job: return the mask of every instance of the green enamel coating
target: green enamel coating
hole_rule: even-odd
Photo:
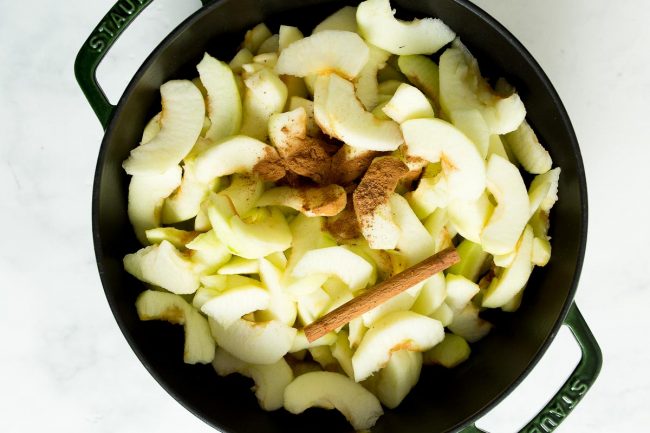
[[[579,363],[562,387],[549,402],[525,427],[521,429],[519,433],[550,433],[556,429],[582,399],[594,382],[600,371],[602,364],[602,352],[575,303],[570,308],[564,323],[571,330],[581,349],[582,357]],[[472,424],[462,429],[459,433],[486,433]]]

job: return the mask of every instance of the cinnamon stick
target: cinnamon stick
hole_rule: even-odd
[[[460,258],[456,250],[450,247],[430,257],[382,282],[310,324],[303,329],[309,342],[313,341],[380,305],[398,294],[459,262]]]

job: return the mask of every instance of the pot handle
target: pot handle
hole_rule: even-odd
[[[116,107],[110,103],[97,81],[96,74],[97,67],[108,51],[121,34],[142,11],[150,4],[152,0],[118,0],[95,28],[78,52],[75,62],[74,68],[77,81],[104,129],[106,129]],[[204,5],[215,0],[200,0]]]
[[[570,330],[581,348],[582,356],[580,361],[565,383],[541,411],[527,424],[521,429],[519,433],[549,433],[555,430],[585,395],[599,374],[602,364],[602,354],[599,346],[575,303],[570,308],[564,323]],[[458,433],[487,433],[472,424],[462,429]]]

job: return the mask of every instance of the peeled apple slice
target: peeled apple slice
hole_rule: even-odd
[[[274,54],[278,51],[279,47],[279,34],[274,34],[264,40],[260,46],[257,51],[257,56],[261,55],[273,53]]]
[[[229,198],[237,214],[241,216],[245,215],[258,205],[259,200],[264,191],[264,184],[258,177],[249,175],[240,175],[236,174],[231,177],[231,182],[229,186],[218,193],[218,195],[223,195]]]
[[[246,314],[259,310],[264,310],[269,305],[270,299],[270,294],[265,290],[257,285],[250,285],[230,288],[204,303],[201,308],[201,311],[226,328]]]
[[[477,243],[481,242],[481,234],[493,211],[494,207],[491,203],[486,193],[482,193],[476,200],[467,201],[461,200],[454,200],[449,203],[447,208],[447,212],[450,222],[458,233],[463,237]]]
[[[163,173],[147,175],[136,175],[132,177],[129,184],[128,205],[128,216],[138,239],[143,245],[147,245],[148,243],[145,233],[146,230],[161,226],[161,213],[164,203],[165,198],[169,196],[181,183],[182,171],[180,166],[174,166]]]
[[[545,212],[549,212],[558,199],[558,191],[559,177],[562,170],[558,167],[557,167],[543,174],[536,176],[531,183],[528,192],[531,204],[530,211],[531,216],[539,209]]]
[[[383,108],[384,113],[393,120],[399,123],[402,123],[407,120],[422,118],[434,118],[434,113],[433,108],[424,94],[416,88],[403,82],[397,89],[392,97]]]
[[[199,233],[194,231],[187,231],[181,230],[171,227],[157,227],[159,228],[149,229],[145,233],[148,243],[153,244],[158,244],[165,240],[169,241],[176,249],[184,248],[186,244],[192,241]]]
[[[487,124],[479,111],[475,109],[468,109],[466,110],[457,110],[450,113],[450,117],[452,124],[467,136],[475,145],[480,154],[483,158],[487,158],[490,145],[490,131]]]
[[[453,368],[458,365],[467,360],[471,354],[471,350],[467,342],[461,337],[447,332],[443,341],[428,351],[423,354],[423,362],[426,364],[436,364],[441,365],[446,368]]]
[[[181,183],[178,187],[164,202],[162,210],[162,222],[165,224],[173,224],[179,222],[188,220],[196,216],[199,212],[201,204],[210,191],[218,188],[220,184],[220,179],[216,178],[206,183],[198,181],[194,173],[194,158],[186,158],[183,167],[183,175]]]
[[[261,69],[243,80],[246,88],[243,101],[243,115],[240,134],[262,140],[266,140],[268,133],[268,123],[269,119],[272,114],[282,112],[288,97],[288,91],[287,87],[281,79],[272,71],[266,67],[262,67]],[[283,53],[289,50],[288,47]]]
[[[330,346],[337,341],[337,333],[333,332],[329,332],[316,340],[309,342],[303,330],[301,328],[297,333],[292,346],[290,350],[291,353],[320,346]]]
[[[456,247],[457,252],[461,259],[459,262],[449,268],[447,273],[461,275],[471,281],[476,282],[481,275],[486,271],[486,263],[489,258],[489,254],[484,251],[479,243],[476,243],[469,240],[465,239]]]
[[[222,348],[217,348],[215,354],[212,364],[216,372],[221,376],[226,376],[233,373],[238,373],[253,379],[255,383],[254,390],[259,404],[262,409],[269,411],[277,410],[283,406],[284,402],[284,391],[286,387],[293,379],[293,373],[290,367],[283,358],[273,364],[263,365],[259,365],[247,363],[235,357]]]
[[[297,314],[296,304],[287,293],[283,279],[283,271],[275,264],[270,261],[271,256],[259,259],[259,271],[260,279],[263,284],[268,290],[270,294],[269,302],[265,310],[256,313],[256,318],[263,321],[272,320],[276,320],[287,325],[292,326],[296,320]]]
[[[439,19],[427,18],[414,20],[410,22],[395,19],[393,11],[388,0],[367,0],[359,4],[357,11],[357,20],[359,31],[367,41],[394,54],[402,55],[415,54],[432,54],[454,39],[455,33]]]
[[[270,155],[277,158],[277,154],[274,148],[260,141],[250,137],[242,135],[230,137],[215,143],[206,149],[197,156],[194,165],[194,172],[198,181],[203,182],[207,182],[216,177],[228,175],[235,173],[250,173],[256,165]]]
[[[331,353],[347,376],[352,379],[354,379],[354,373],[351,361],[353,353],[349,343],[348,331],[342,330],[337,334],[335,334],[336,338],[335,342],[331,346]]]
[[[184,363],[193,364],[199,363],[206,364],[213,360],[215,353],[215,346],[207,320],[180,296],[170,293],[151,290],[146,290],[139,295],[136,301],[136,307],[140,320],[144,321],[153,320],[163,320],[175,324],[183,324],[185,334]]]
[[[325,30],[295,42],[281,52],[275,68],[276,73],[304,77],[309,75],[336,72],[350,79],[354,78],[359,74],[369,58],[369,48],[358,34],[347,31]]]
[[[291,252],[288,260],[287,269],[292,270],[305,253],[312,250],[322,248],[336,246],[336,242],[325,228],[325,219],[322,217],[308,217],[302,214],[298,214],[293,220],[290,225],[292,236]]]
[[[278,42],[279,44],[279,51],[283,50],[293,43],[304,38],[303,34],[298,28],[293,26],[281,25],[279,29],[279,38]]]
[[[453,310],[462,310],[480,290],[477,284],[461,275],[456,275],[449,273],[446,276],[446,291],[447,295],[445,301]]]
[[[429,58],[422,55],[408,55],[406,56],[399,56],[398,61],[398,66],[401,72],[407,77],[409,81],[419,89],[429,98],[437,103],[439,99],[439,70],[438,65]]]
[[[481,113],[492,134],[504,134],[516,130],[525,118],[526,110],[518,94],[514,93],[507,97],[502,97],[494,92],[482,77],[476,60],[460,42],[455,43],[454,48],[449,48],[441,55],[439,65],[440,95],[440,102],[443,109],[448,115],[458,110],[476,109]]]
[[[300,97],[294,97],[296,96],[290,98],[289,107],[288,109],[292,111],[302,107],[305,111],[306,115],[306,122],[307,134],[310,136],[315,137],[322,133],[322,132],[315,120],[314,107],[314,101]]]
[[[162,241],[161,243],[141,249],[135,253],[126,255],[123,260],[125,270],[132,275],[142,281],[162,288],[177,294],[190,294],[195,292],[199,286],[199,281],[193,270],[192,263],[179,253],[169,241]]]
[[[392,353],[402,349],[414,351],[426,351],[444,339],[444,331],[442,325],[436,320],[408,311],[398,311],[385,316],[373,325],[364,336],[352,359],[356,381],[359,382],[367,378],[373,373],[378,370],[389,361]]]
[[[503,306],[519,292],[521,291],[527,282],[533,269],[532,257],[533,241],[533,231],[530,226],[526,226],[517,247],[517,252],[512,264],[492,280],[483,297],[482,306],[490,308],[497,308]]]
[[[219,268],[218,273],[220,275],[227,275],[250,274],[256,274],[260,272],[259,260],[246,259],[239,257],[233,257],[230,261],[223,266]]]
[[[380,403],[376,397],[359,384],[354,382],[342,374],[330,372],[309,372],[298,377],[286,387],[284,397],[284,406],[287,411],[296,414],[301,413],[311,407],[319,407],[327,409],[337,409],[345,416],[355,430],[370,429],[383,413]]]
[[[189,251],[193,267],[195,273],[201,275],[208,275],[213,273],[230,260],[232,256],[228,249],[217,237],[214,231],[210,230],[197,236],[190,242],[186,246]]]
[[[205,115],[205,105],[202,94],[191,81],[183,80],[172,80],[162,85],[160,89],[163,108],[160,119],[161,129],[152,140],[133,149],[128,159],[123,163],[123,167],[128,174],[133,175],[158,174],[166,172],[178,164],[190,151],[198,139],[202,129]]]
[[[357,96],[364,106],[366,110],[371,110],[377,105],[378,99],[378,91],[377,72],[385,66],[390,54],[383,50],[374,46],[370,45],[369,48],[370,49],[368,61],[359,74],[356,81],[356,90]]]
[[[329,79],[325,106],[325,110],[329,120],[328,124],[336,137],[347,144],[358,149],[382,151],[392,151],[396,149],[404,142],[397,123],[391,120],[380,120],[366,110],[356,96],[353,84],[333,73]]]
[[[448,326],[449,330],[471,343],[479,341],[489,333],[492,327],[490,323],[480,318],[478,309],[473,303],[469,303],[464,309],[453,314],[453,320]]]
[[[236,134],[239,130],[241,122],[242,108],[239,92],[232,70],[227,64],[218,60],[206,53],[197,67],[201,81],[207,92],[207,114],[210,121],[210,127],[204,137],[215,141]]]
[[[353,32],[357,33],[357,26],[356,17],[357,7],[345,6],[329,16],[313,29],[312,34],[313,34],[328,30],[337,30]]]
[[[504,137],[510,149],[523,168],[530,173],[537,174],[545,173],[551,169],[552,165],[552,160],[548,152],[539,141],[535,133],[528,123],[524,120],[515,131],[508,133]]]
[[[397,248],[407,260],[407,266],[413,266],[433,254],[435,249],[434,241],[409,205],[405,198],[395,193],[390,198],[390,205],[392,210],[393,220],[400,230],[400,236],[397,244]]]
[[[327,108],[330,78],[333,74],[328,74],[324,75],[318,75],[314,82],[313,100],[314,116],[315,122],[323,132],[331,137],[335,135],[333,127],[327,113]]]
[[[373,271],[373,266],[358,255],[341,246],[337,246],[326,248],[314,249],[303,254],[293,269],[292,274],[295,277],[305,277],[314,274],[321,274],[338,277],[342,281],[353,291],[358,290],[366,286]]]
[[[511,163],[497,155],[491,155],[487,165],[487,189],[495,198],[497,205],[481,234],[481,243],[484,250],[491,254],[506,254],[513,251],[530,216],[528,194],[519,170]]]
[[[317,187],[292,188],[284,186],[273,188],[266,191],[260,198],[258,202],[258,206],[285,206],[296,210],[310,217],[317,216],[333,216],[338,214],[346,207],[347,197],[345,190],[340,185],[327,185],[329,186]]]
[[[209,322],[211,331],[218,345],[243,361],[253,364],[273,364],[279,361],[290,349],[297,331],[295,328],[276,321],[258,322],[253,322],[243,319],[239,319],[226,328],[210,318]]]
[[[454,199],[469,200],[477,199],[483,192],[486,186],[485,163],[483,159],[472,142],[452,125],[440,119],[414,119],[402,123],[401,127],[408,150],[409,155],[419,157],[433,163],[441,162],[442,168],[447,184],[449,197]]]
[[[396,408],[408,394],[418,381],[423,361],[422,353],[405,350],[400,350],[392,354],[392,355],[386,366],[377,373],[377,378],[375,384],[375,393],[384,406],[392,409]]]
[[[428,316],[438,309],[443,303],[447,294],[445,277],[443,273],[440,272],[427,279],[411,309],[416,313]]]

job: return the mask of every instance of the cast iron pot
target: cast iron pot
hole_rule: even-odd
[[[134,303],[143,286],[124,271],[121,258],[139,247],[127,218],[126,205],[128,179],[120,165],[138,141],[146,121],[160,109],[159,86],[169,79],[197,77],[196,66],[205,50],[220,58],[231,58],[246,29],[264,21],[276,30],[279,23],[296,25],[308,34],[316,23],[345,3],[328,0],[240,0],[205,1],[204,7],[188,18],[155,49],[133,78],[116,106],[110,105],[95,78],[95,68],[123,30],[151,0],[120,0],[99,24],[80,51],[74,67],[78,82],[106,131],[99,154],[94,183],[92,215],[95,252],[105,294],[122,332],[145,367],[175,399],[210,425],[229,433],[343,432],[352,430],[339,413],[315,408],[297,417],[281,409],[270,413],[259,409],[248,380],[237,376],[218,377],[210,365],[189,366],[182,363],[182,328],[165,323],[138,321]],[[553,210],[551,232],[554,247],[551,262],[544,268],[536,269],[527,287],[521,308],[515,314],[495,313],[486,317],[496,325],[488,337],[473,346],[471,359],[454,369],[424,368],[418,385],[397,409],[385,412],[372,432],[479,432],[473,423],[512,391],[535,365],[563,324],[570,328],[582,349],[582,359],[572,375],[543,410],[524,428],[525,432],[551,432],[581,399],[595,380],[601,365],[600,350],[573,301],[585,251],[587,227],[587,201],[585,175],[576,137],[561,101],[543,71],[523,46],[502,25],[466,0],[392,0],[403,16],[438,16],[454,29],[478,59],[484,74],[493,77],[503,76],[516,86],[528,110],[528,118],[561,169],[560,198]]]

